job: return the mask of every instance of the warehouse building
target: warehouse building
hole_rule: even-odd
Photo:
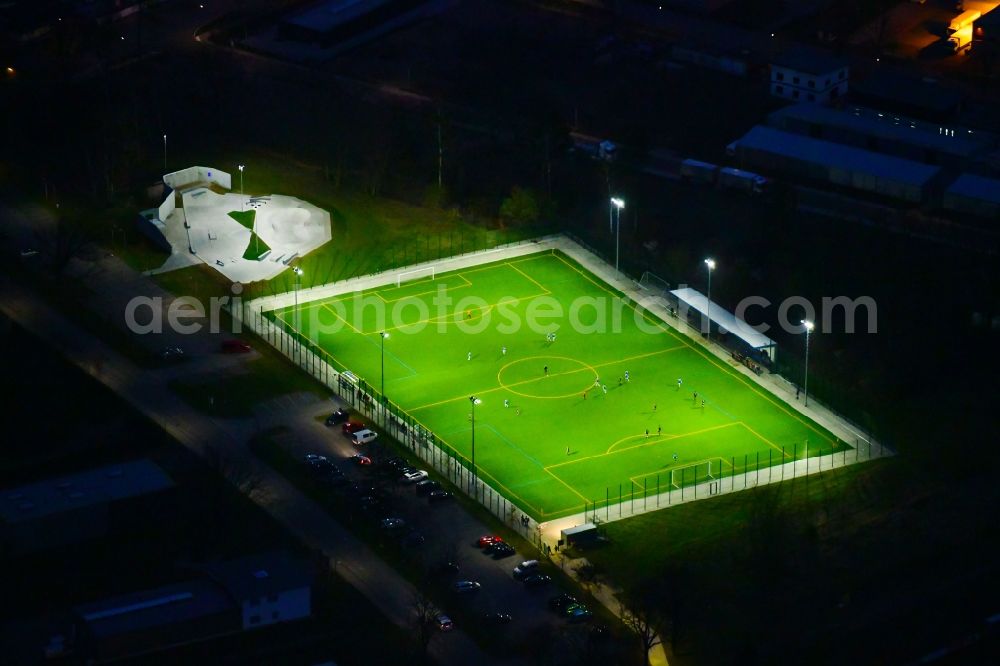
[[[1000,219],[1000,180],[985,177],[973,174],[963,174],[952,183],[944,193],[943,205],[946,209],[993,219]]]
[[[152,461],[145,459],[107,466],[72,475],[58,477],[0,491],[0,541],[12,552],[25,553],[68,544],[104,535],[112,526],[149,518],[164,504],[162,494],[175,485],[168,475]]]
[[[928,165],[863,149],[781,131],[770,127],[758,126],[729,146],[727,152],[736,157],[739,166],[757,168],[768,174],[785,174],[865,191],[908,202],[922,202],[940,172],[940,167]]]
[[[904,119],[879,118],[876,112],[861,108],[841,111],[812,104],[798,104],[770,113],[767,120],[769,126],[786,132],[846,145],[932,165],[961,166],[978,156],[987,154],[993,147],[989,135],[949,131],[927,131],[924,124]]]

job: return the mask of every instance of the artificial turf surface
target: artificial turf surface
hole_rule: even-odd
[[[785,461],[849,447],[647,312],[639,311],[578,264],[558,252],[547,252],[476,267],[389,285],[374,290],[306,303],[275,312],[276,316],[320,344],[338,369],[349,369],[377,390],[381,381],[381,331],[391,334],[384,342],[385,395],[469,462],[472,430],[470,395],[483,401],[475,408],[475,455],[478,472],[491,485],[539,521],[582,512],[589,503],[618,502],[618,493],[662,491],[716,477]],[[528,326],[528,315],[534,315],[537,326]],[[546,338],[550,329],[557,333],[554,342]]]

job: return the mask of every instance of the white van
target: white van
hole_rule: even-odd
[[[364,429],[353,433],[352,438],[353,445],[359,446],[371,442],[377,438],[377,433],[374,432],[368,429]]]

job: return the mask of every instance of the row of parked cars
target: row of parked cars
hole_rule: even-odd
[[[424,497],[431,503],[447,501],[453,496],[436,481],[429,478],[427,471],[416,468],[400,457],[390,457],[380,460],[360,450],[347,458],[356,466],[368,473],[385,474],[402,484],[413,485],[416,497]],[[361,422],[352,420],[347,410],[339,409],[325,420],[328,427],[340,426],[342,432],[359,448],[378,436]],[[549,599],[549,609],[570,622],[584,622],[591,618],[592,612],[573,596],[562,593]],[[552,578],[542,572],[538,560],[525,560],[513,567],[512,577],[526,588],[543,588],[551,584]],[[380,529],[388,534],[399,535],[401,543],[410,547],[418,546],[423,543],[423,537],[416,534],[401,517],[383,514],[379,522]],[[498,560],[516,555],[515,548],[498,535],[483,535],[474,544],[484,554]],[[474,595],[483,587],[478,581],[463,579],[450,582],[450,588],[455,595]],[[500,611],[485,614],[484,621],[493,624],[505,624],[511,622],[511,614]],[[435,614],[435,623],[441,631],[450,631],[455,623],[443,611]],[[449,576],[459,573],[459,566],[449,560],[436,567],[437,573]],[[376,500],[362,495],[359,500],[363,503]],[[325,468],[326,463],[318,463]]]

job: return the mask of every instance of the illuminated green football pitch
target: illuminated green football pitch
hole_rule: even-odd
[[[348,369],[377,389],[381,386],[383,330],[385,395],[469,463],[472,438],[471,395],[482,400],[475,408],[475,461],[479,476],[537,520],[550,520],[618,500],[618,494],[662,492],[804,457],[849,448],[825,429],[794,411],[749,379],[649,313],[624,300],[605,283],[559,252],[546,252],[409,281],[304,304],[273,313],[318,343],[338,369]]]

